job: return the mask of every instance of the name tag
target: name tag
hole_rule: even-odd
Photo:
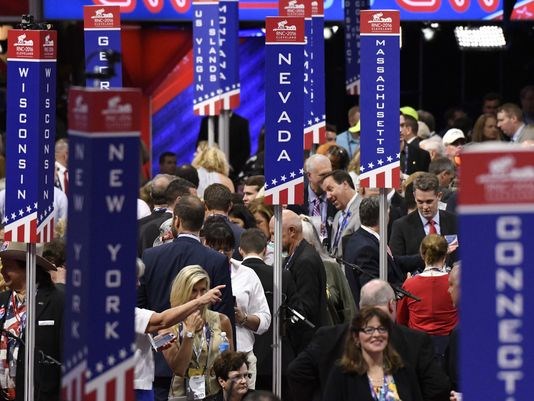
[[[54,320],[40,320],[42,321],[38,321],[38,325],[41,326],[54,326],[55,323]]]

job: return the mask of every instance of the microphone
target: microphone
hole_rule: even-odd
[[[340,257],[337,257],[336,260],[339,263],[349,267],[353,270],[355,270],[361,274],[362,274],[369,278],[374,279],[379,279],[379,278],[368,272],[362,269],[359,265],[348,262],[344,260]],[[391,283],[389,283],[397,295],[401,294],[402,296],[406,296],[418,302],[422,299],[412,294],[401,287]]]
[[[293,315],[290,319],[292,323],[296,323],[297,321],[301,321],[313,329],[314,327],[315,329],[315,325],[307,319],[301,314],[292,308],[286,305],[285,308]]]

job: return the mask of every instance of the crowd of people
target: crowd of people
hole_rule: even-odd
[[[219,148],[200,141],[191,164],[178,165],[174,153],[165,151],[159,158],[160,171],[140,188],[138,203],[136,342],[135,390],[138,401],[232,400],[273,400],[272,330],[280,330],[282,350],[282,397],[283,401],[342,400],[441,401],[461,399],[457,360],[461,238],[458,234],[456,207],[463,147],[482,141],[516,142],[528,147],[534,145],[534,105],[503,103],[498,95],[490,94],[484,98],[482,112],[473,125],[459,107],[451,110],[446,127],[439,130],[431,113],[405,106],[400,110],[399,137],[401,188],[388,190],[388,233],[381,233],[379,190],[359,186],[361,125],[358,106],[349,109],[349,129],[337,135],[330,125],[328,141],[307,155],[305,162],[304,204],[283,207],[281,237],[283,264],[281,288],[274,288],[273,275],[275,222],[273,207],[264,202],[263,150],[234,166]],[[0,252],[5,291],[0,294],[0,396],[8,400],[21,399],[24,349],[25,281],[24,250],[7,243]],[[37,258],[38,297],[54,307],[46,310],[56,330],[61,330],[66,268],[64,224],[58,224],[57,240],[47,245]],[[50,366],[38,376],[36,390],[40,400],[59,400],[61,336],[48,330],[35,344]],[[65,222],[68,185],[68,140],[62,139],[56,143],[56,221]],[[388,242],[387,280],[379,280],[380,240]],[[273,310],[273,291],[282,292],[282,308]],[[4,214],[5,190],[0,193],[0,214]],[[280,316],[281,327],[272,327],[273,316]],[[521,97],[526,99],[534,87],[527,87]]]

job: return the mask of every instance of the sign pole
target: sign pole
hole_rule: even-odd
[[[281,398],[282,393],[281,388],[282,356],[281,341],[281,329],[284,322],[280,321],[283,316],[282,309],[282,245],[281,241],[282,235],[282,206],[274,205],[275,230],[274,245],[274,254],[275,256],[273,270],[273,311],[277,311],[273,315],[273,382],[272,386],[274,394]]]
[[[281,347],[280,332],[281,324],[280,313],[282,293],[282,258],[282,205],[302,204],[304,196],[304,181],[303,172],[304,156],[303,115],[304,93],[302,89],[304,84],[304,65],[303,61],[305,40],[304,17],[266,17],[266,92],[265,90],[266,102],[270,106],[266,109],[265,178],[265,204],[274,205],[275,217],[275,263],[273,271],[273,312],[274,316],[273,337],[273,391],[281,397]]]
[[[208,119],[208,146],[211,147],[214,145],[214,118],[213,116],[209,116]]]
[[[25,395],[24,399],[27,401],[32,401],[34,397],[34,368],[33,370],[35,355],[35,309],[34,294],[36,294],[36,243],[27,243],[26,276],[26,329],[25,352]]]
[[[385,188],[380,188],[379,199],[379,228],[380,232],[379,251],[379,278],[383,280],[387,281],[388,277],[387,262],[387,221],[388,207],[387,194],[388,190]]]

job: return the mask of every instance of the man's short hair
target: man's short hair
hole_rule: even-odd
[[[413,191],[419,190],[425,192],[432,191],[437,194],[439,191],[439,181],[436,175],[428,172],[425,172],[417,176],[415,180],[414,179]]]
[[[359,307],[361,308],[369,306],[375,306],[386,305],[390,301],[395,299],[395,293],[390,284],[383,280],[378,279],[374,279],[365,284],[361,289],[360,298],[360,302]]]
[[[190,194],[190,189],[195,187],[193,184],[182,178],[178,177],[171,181],[165,191],[165,197],[168,205],[173,205],[177,198],[185,195]]]
[[[413,117],[412,116],[407,114],[403,114],[405,121],[405,126],[410,127],[414,135],[417,135],[419,126],[417,120]]]
[[[334,170],[323,175],[322,179],[323,181],[328,177],[332,177],[335,182],[339,185],[343,184],[343,182],[347,182],[352,189],[356,189],[355,188],[352,178],[348,172],[344,170],[341,170],[337,169],[339,170]]]
[[[166,198],[165,193],[168,186],[171,181],[175,179],[175,176],[168,174],[158,174],[151,180],[150,189],[150,196],[153,201],[155,205],[166,203]]]
[[[204,194],[204,200],[207,210],[216,210],[228,212],[231,206],[232,200],[232,194],[230,190],[224,185],[219,183],[215,183],[210,185],[205,189]]]
[[[449,172],[450,174],[454,173],[455,169],[453,162],[449,158],[445,157],[438,157],[431,161],[429,165],[429,173],[437,175],[445,171]]]
[[[185,179],[193,184],[195,188],[198,188],[199,182],[199,178],[197,169],[195,168],[190,164],[182,164],[182,165],[176,167],[176,176],[180,177],[184,179]]]
[[[161,153],[159,157],[159,164],[162,164],[165,160],[166,157],[172,157],[176,158],[176,154],[173,152],[167,151],[162,153]]]
[[[371,196],[362,199],[359,208],[359,215],[361,224],[370,227],[378,226],[379,222],[379,212],[380,208],[379,203],[379,196]]]
[[[507,116],[511,117],[515,116],[518,121],[523,121],[523,113],[520,107],[514,103],[505,103],[498,108],[497,113],[504,112]]]
[[[244,185],[249,186],[254,186],[258,188],[258,190],[264,186],[265,182],[265,177],[262,175],[254,175],[245,179],[244,184]]]
[[[183,195],[174,207],[174,216],[178,217],[181,221],[183,228],[189,231],[196,232],[200,231],[204,222],[205,212],[203,203],[198,197],[191,195]]]
[[[263,231],[257,228],[249,228],[242,233],[240,240],[240,247],[245,254],[252,253],[260,254],[265,248],[267,243],[267,239]]]

